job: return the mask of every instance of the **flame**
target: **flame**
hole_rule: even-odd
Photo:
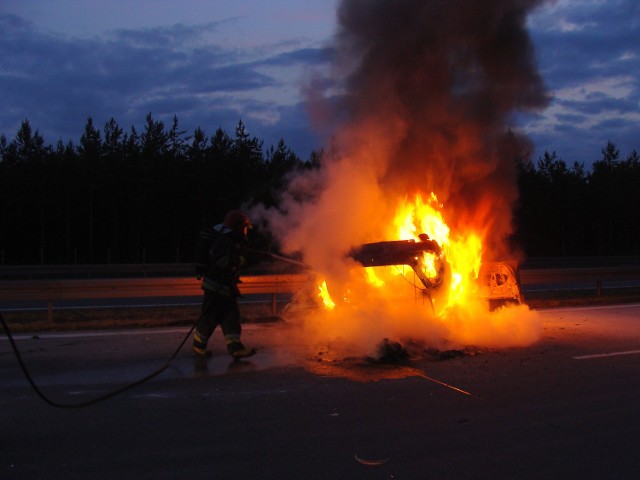
[[[365,273],[367,278],[368,283],[375,287],[383,287],[385,284],[384,280],[383,280],[378,276],[373,268],[370,267],[365,269]]]
[[[395,238],[402,239],[412,239],[419,241],[419,233],[425,233],[438,242],[443,251],[443,258],[448,264],[450,268],[450,281],[447,294],[442,298],[434,299],[434,306],[438,315],[442,316],[455,305],[467,302],[471,296],[478,295],[478,288],[476,283],[482,262],[483,244],[481,233],[470,228],[460,232],[452,233],[443,216],[442,210],[444,205],[439,202],[435,193],[433,191],[425,203],[420,193],[416,194],[413,200],[405,199],[400,203],[393,223],[396,227]],[[435,255],[426,253],[423,262],[424,268],[431,277],[435,275]]]
[[[455,304],[463,302],[471,295],[476,295],[479,293],[476,281],[480,270],[482,254],[482,241],[477,233],[471,232],[468,236],[450,242],[445,250],[447,253],[447,259],[451,267],[451,284],[449,288],[450,295],[446,307],[450,307]]]
[[[491,311],[479,277],[487,242],[487,231],[479,218],[464,219],[456,218],[454,223],[448,222],[446,205],[442,204],[435,193],[423,194],[419,192],[412,196],[402,197],[393,204],[381,202],[376,225],[381,226],[376,232],[364,237],[363,243],[381,241],[423,241],[425,233],[441,247],[441,255],[430,253],[416,260],[429,279],[445,268],[440,281],[430,288],[424,286],[417,272],[408,265],[396,265],[365,267],[356,262],[336,262],[341,268],[322,268],[321,281],[316,283],[316,294],[321,308],[310,314],[306,309],[300,312],[308,317],[300,334],[328,342],[331,349],[337,351],[370,353],[382,338],[416,339],[436,348],[449,348],[453,345],[494,346],[527,345],[539,338],[541,322],[538,314],[522,304]]]
[[[450,230],[442,216],[441,209],[443,205],[439,203],[435,193],[432,192],[427,202],[423,202],[421,194],[416,194],[413,203],[406,198],[399,202],[396,215],[392,223],[394,228],[390,233],[391,238],[404,239],[419,239],[418,235],[422,233],[427,233],[430,237],[438,242],[441,246],[445,244],[449,238]]]
[[[335,308],[336,304],[332,299],[328,291],[328,286],[327,288],[326,280],[323,280],[319,287],[319,293],[318,295],[321,299],[325,308],[331,310]]]
[[[444,287],[447,292],[432,299],[437,316],[444,317],[450,309],[459,304],[468,302],[470,298],[479,294],[476,282],[482,262],[482,238],[480,233],[471,230],[453,234],[445,221],[442,210],[444,206],[439,202],[435,193],[431,192],[426,201],[419,192],[412,199],[406,198],[399,201],[394,218],[390,223],[391,227],[385,239],[396,240],[413,240],[420,242],[420,235],[426,234],[440,245],[443,251],[441,259],[431,252],[424,253],[422,258],[415,258],[429,279],[438,276],[438,261],[446,261],[450,269],[450,279]],[[406,266],[395,266],[395,268],[371,267],[364,269],[367,284],[375,288],[383,288],[388,284],[383,278],[388,275],[406,277],[408,273]],[[328,294],[326,280],[319,287],[321,297],[326,308],[333,309],[336,305]],[[345,300],[351,297],[345,293],[343,296]]]

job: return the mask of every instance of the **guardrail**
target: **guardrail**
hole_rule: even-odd
[[[198,296],[202,294],[199,281],[192,277],[150,277],[144,278],[56,279],[24,280],[0,280],[0,301],[48,301],[50,318],[53,313],[53,303],[58,300],[70,300],[89,299]],[[573,268],[555,269],[520,269],[520,279],[522,287],[553,285],[552,289],[562,289],[562,285],[578,284],[583,285],[591,285],[600,296],[604,282],[621,281],[640,282],[640,265],[619,267]],[[302,274],[274,274],[245,276],[241,277],[242,282],[239,286],[241,293],[248,295],[253,294],[270,294],[274,315],[276,311],[276,295],[280,293],[295,293],[304,287],[310,280],[310,273]]]
[[[520,270],[520,282],[523,287],[555,285],[556,289],[560,289],[564,285],[575,285],[577,284],[592,285],[596,290],[599,297],[604,283],[615,281],[640,282],[640,266],[621,266],[619,267],[572,268],[552,269],[524,269]]]
[[[196,278],[170,277],[161,278],[64,280],[34,280],[0,281],[0,301],[17,300],[62,300],[108,298],[174,297],[183,296],[198,296],[202,294],[200,283]],[[295,274],[282,275],[242,276],[239,286],[242,294],[272,294],[292,292],[299,290],[309,279],[309,275]]]
[[[0,265],[0,279],[16,279],[61,278],[122,278],[173,277],[178,276],[185,277],[194,275],[194,264],[180,263],[154,263],[150,264],[97,264],[75,265]]]
[[[174,277],[163,277],[161,278],[135,278],[71,280],[14,280],[10,281],[0,280],[0,301],[44,301],[48,302],[49,319],[52,319],[54,302],[61,300],[74,300],[87,299],[165,297],[202,296],[200,281],[194,278]],[[239,285],[240,292],[244,295],[259,294],[270,294],[273,313],[277,312],[276,295],[280,293],[289,293],[299,291],[310,279],[309,275],[301,274],[280,274],[276,275],[243,276]]]
[[[154,264],[97,264],[75,265],[0,265],[0,281],[5,280],[65,279],[135,278],[189,277],[195,276],[194,265],[189,263],[156,263]],[[271,261],[266,261],[243,270],[244,274],[248,276],[274,275],[298,273],[304,273],[304,270]]]
[[[192,277],[194,273],[193,263],[158,263],[156,264],[99,264],[77,265],[0,265],[0,282],[4,280],[65,279],[134,278]],[[552,277],[577,279],[581,278],[592,279],[596,278],[607,279],[618,277],[640,276],[640,257],[569,257],[565,258],[538,258],[530,259],[520,266],[520,271],[524,284],[529,280],[534,283],[549,281]],[[246,276],[281,275],[301,273],[286,267],[275,271],[273,263],[268,262],[261,267],[260,265],[245,271]]]

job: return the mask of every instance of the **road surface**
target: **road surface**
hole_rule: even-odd
[[[486,349],[444,360],[426,356],[414,359],[407,365],[376,365],[357,359],[329,359],[311,345],[292,345],[288,323],[247,325],[242,339],[261,351],[245,362],[230,363],[222,348],[220,336],[214,338],[214,356],[207,360],[194,359],[187,347],[180,351],[170,367],[152,380],[96,405],[78,409],[53,408],[36,396],[22,374],[6,339],[0,340],[0,479],[474,479],[637,479],[640,472],[640,305],[543,311],[544,333],[539,342],[526,348]],[[187,332],[187,328],[112,332],[85,332],[17,337],[17,343],[37,385],[55,402],[74,403],[89,400],[144,376],[163,365]]]

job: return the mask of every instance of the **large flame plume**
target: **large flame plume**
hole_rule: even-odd
[[[305,331],[319,341],[338,340],[352,351],[367,354],[383,338],[417,338],[436,345],[443,342],[492,346],[524,345],[537,340],[540,325],[536,315],[523,305],[490,312],[473,287],[481,262],[514,256],[505,242],[512,230],[512,209],[517,198],[514,153],[527,139],[508,130],[514,112],[544,108],[548,98],[535,66],[534,51],[525,27],[527,15],[541,0],[342,0],[337,10],[338,28],[332,44],[337,57],[331,72],[323,74],[324,91],[309,90],[315,120],[323,131],[333,130],[322,169],[292,180],[279,211],[266,212],[272,230],[278,237],[285,253],[299,252],[318,271],[334,306],[309,316]],[[424,232],[443,246],[450,271],[446,284],[427,297],[414,288],[415,279],[401,267],[362,268],[346,256],[352,246],[368,242],[415,238]]]

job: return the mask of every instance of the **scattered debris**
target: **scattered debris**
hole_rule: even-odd
[[[399,343],[385,338],[378,346],[375,358],[368,358],[368,360],[377,363],[383,364],[406,365],[408,362],[410,357],[406,349]]]
[[[441,351],[436,354],[435,359],[439,361],[444,360],[448,360],[465,356],[465,352],[461,350],[449,350],[445,351]]]

